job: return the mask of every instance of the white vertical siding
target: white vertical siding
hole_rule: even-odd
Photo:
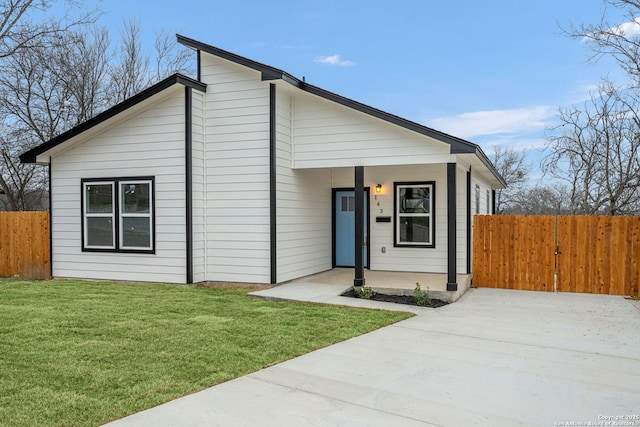
[[[162,93],[152,103],[152,107],[134,115],[118,125],[52,158],[52,200],[53,276],[84,278],[185,283],[185,223],[184,104],[184,90],[181,86]],[[132,177],[137,176],[155,176],[155,215],[156,254],[82,252],[81,223],[81,178]]]
[[[291,125],[293,118],[292,105],[293,99],[286,93],[278,92],[276,97],[277,127],[277,151],[276,155],[277,175],[277,281],[282,282],[326,270],[331,268],[332,241],[331,236],[331,174],[329,169],[291,170],[291,144],[293,136]]]
[[[269,84],[261,81],[259,73],[202,52],[201,61],[201,80],[208,85],[205,103],[206,185],[206,220],[207,224],[206,245],[206,279],[212,281],[270,283],[269,138]]]
[[[204,103],[205,95],[201,92],[196,90],[192,90],[192,169],[193,173],[192,178],[192,204],[193,210],[192,214],[193,226],[193,279],[194,283],[206,281],[206,244],[205,239],[207,227],[206,220],[206,205],[205,196],[206,192],[205,169],[206,149],[204,127]]]
[[[294,168],[307,168],[386,165],[421,164],[445,162],[450,161],[450,146],[446,144],[356,111],[309,94],[300,93],[295,96],[295,118],[294,122],[295,134],[293,164]]]

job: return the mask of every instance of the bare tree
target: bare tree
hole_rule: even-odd
[[[640,0],[605,0],[605,9],[599,22],[571,28],[565,32],[571,37],[584,41],[592,54],[591,59],[595,61],[605,58],[612,58],[627,77],[626,81],[614,83],[603,77],[598,88],[583,105],[561,109],[558,114],[559,125],[553,128],[547,139],[549,153],[543,161],[543,169],[547,174],[563,181],[569,189],[572,213],[585,214],[630,215],[640,213]],[[611,22],[607,16],[612,9],[618,11],[622,8],[625,22]]]
[[[0,0],[0,59],[10,57],[20,50],[44,46],[51,41],[51,37],[73,29],[79,26],[95,22],[100,14],[94,10],[73,19],[69,13],[57,19],[53,18],[43,19],[41,15],[39,20],[34,17],[48,10],[53,2],[49,0]],[[65,2],[69,8],[73,9],[83,2],[76,0],[66,0]]]
[[[150,61],[148,55],[145,54],[140,40],[141,30],[140,24],[136,20],[131,20],[125,23],[120,35],[121,37],[121,43],[119,48],[120,54],[116,62],[109,71],[112,88],[112,103],[120,102],[132,96],[150,84]]]
[[[604,0],[605,7],[599,21],[595,23],[583,24],[579,26],[573,26],[563,32],[568,36],[585,42],[591,53],[590,60],[597,61],[603,58],[612,58],[622,70],[630,77],[637,88],[640,84],[640,37],[639,33],[640,27],[640,0]],[[614,11],[622,10],[622,17],[623,23],[619,22],[620,16],[615,17],[619,21],[613,22],[607,14],[612,7]]]
[[[45,192],[47,180],[46,172],[43,168],[32,165],[23,165],[15,160],[22,150],[17,149],[22,140],[23,135],[17,132],[11,132],[0,135],[0,188],[4,196],[0,200],[0,210],[6,210],[11,211],[40,209],[47,205],[47,196]]]
[[[53,135],[59,128],[59,119],[54,110],[48,110],[47,106],[57,102],[58,92],[52,88],[56,78],[36,64],[43,59],[38,54],[42,49],[60,46],[62,36],[76,28],[94,23],[99,14],[94,10],[73,19],[69,13],[58,19],[52,18],[45,18],[43,14],[51,7],[52,2],[45,0],[0,0],[0,65],[2,73],[1,78],[7,85],[0,84],[0,129],[2,133],[0,137],[0,189],[3,193],[2,208],[14,210],[24,210],[43,205],[40,200],[44,194],[46,180],[45,171],[30,165],[23,165],[18,162],[17,157],[21,151],[30,147],[48,135]],[[23,101],[32,111],[24,115],[25,110],[16,107]],[[72,0],[66,2],[71,11],[77,4]]]
[[[526,151],[517,151],[510,147],[506,148],[500,146],[496,146],[493,153],[492,162],[507,184],[507,188],[496,190],[496,209],[497,213],[504,213],[509,210],[516,202],[516,195],[522,191],[530,173],[530,166],[525,161],[526,155]]]
[[[187,75],[193,74],[193,56],[190,49],[182,49],[178,46],[176,37],[164,31],[156,33],[154,48],[155,52],[155,76],[153,76],[157,82],[175,73],[181,73]]]
[[[2,133],[0,140],[0,187],[4,194],[2,208],[9,210],[26,210],[42,208],[45,204],[42,200],[45,195],[46,183],[46,171],[33,165],[23,165],[17,160],[21,152],[52,137],[65,128],[62,113],[63,100],[67,99],[65,84],[49,65],[56,56],[49,53],[48,49],[57,50],[68,34],[59,27],[49,26],[47,32],[43,31],[39,34],[38,43],[33,43],[28,47],[17,49],[0,60],[0,126]]]
[[[0,209],[15,210],[27,210],[41,208],[43,204],[39,198],[43,196],[47,187],[46,169],[32,165],[24,165],[19,162],[19,154],[87,120],[118,102],[131,96],[150,84],[158,73],[170,73],[174,67],[180,65],[182,71],[189,69],[190,62],[166,40],[160,44],[162,56],[155,62],[157,70],[151,70],[149,58],[143,51],[140,39],[140,27],[133,23],[125,26],[121,56],[114,53],[107,30],[90,23],[79,24],[73,31],[66,27],[58,27],[59,31],[40,35],[39,42],[14,51],[0,60],[0,188],[5,193],[0,201],[5,204]]]
[[[110,47],[110,38],[107,28],[92,26],[80,32],[67,33],[61,38],[65,43],[42,52],[43,60],[47,61],[47,67],[59,86],[58,89],[65,98],[60,100],[63,113],[64,126],[60,130],[66,130],[89,119],[105,109],[110,102],[111,96],[111,87],[105,84],[109,76],[110,62],[113,56],[109,53]]]
[[[512,195],[511,202],[503,213],[523,215],[550,215],[571,214],[571,207],[569,191],[566,186],[556,182],[557,183],[539,184],[531,188],[527,187],[522,187]]]
[[[640,117],[638,113],[640,105],[633,90],[622,90],[605,81],[584,105],[560,110],[559,115],[560,124],[553,130],[553,134],[548,139],[550,154],[544,159],[543,168],[546,173],[565,182],[569,186],[572,213],[585,214],[627,215],[640,213]]]

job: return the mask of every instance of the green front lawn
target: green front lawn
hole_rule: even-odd
[[[246,296],[250,289],[190,287],[167,285],[124,284],[63,280],[36,282],[0,280],[0,426],[95,426],[254,371],[259,369],[407,318],[410,314],[290,302],[271,302]]]

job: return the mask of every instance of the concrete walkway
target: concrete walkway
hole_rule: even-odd
[[[622,297],[578,294],[564,294],[487,289],[472,289],[456,303],[437,309],[420,309],[415,317],[350,340],[328,347],[108,424],[112,427],[139,426],[340,426],[549,426],[572,425],[640,425],[640,310]],[[606,424],[607,420],[627,424]]]

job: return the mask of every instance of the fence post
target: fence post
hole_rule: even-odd
[[[554,293],[557,293],[557,289],[558,269],[559,265],[558,258],[559,254],[561,253],[559,249],[558,234],[559,234],[558,229],[558,216],[556,213],[555,218],[555,226],[554,231],[555,237],[554,241],[555,245],[554,260]]]

